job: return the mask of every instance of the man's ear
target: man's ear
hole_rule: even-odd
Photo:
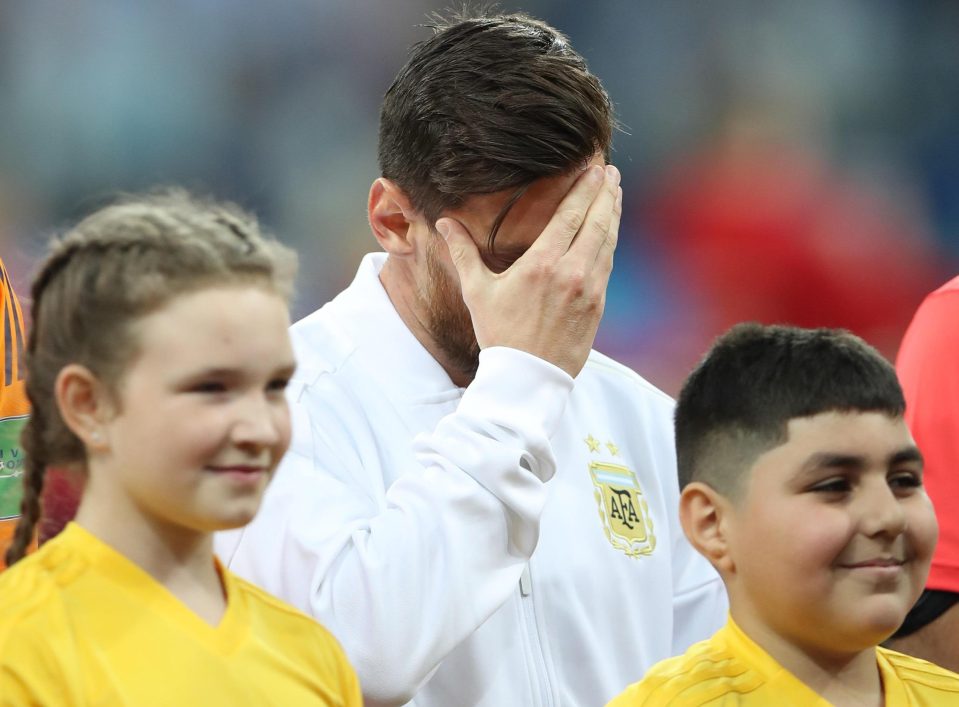
[[[86,367],[78,364],[69,364],[60,371],[56,379],[54,393],[60,414],[66,425],[81,441],[89,451],[105,451],[110,447],[105,424],[116,413],[112,397],[98,377]]]
[[[371,228],[378,242],[388,254],[396,256],[408,255],[414,252],[414,247],[410,237],[411,226],[416,218],[417,214],[405,192],[389,179],[381,177],[375,180],[371,186],[368,201],[368,217]]]
[[[679,515],[684,532],[693,547],[711,562],[723,576],[736,570],[728,545],[728,527],[733,511],[730,501],[707,484],[700,482],[690,482],[683,490],[680,497]]]

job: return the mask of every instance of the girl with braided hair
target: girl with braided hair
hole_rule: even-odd
[[[0,694],[3,705],[170,704],[237,705],[360,705],[357,679],[333,637],[314,621],[230,573],[213,557],[212,532],[244,525],[255,515],[268,481],[289,443],[290,421],[283,390],[295,367],[286,327],[296,256],[279,243],[261,236],[254,221],[234,207],[199,201],[179,191],[115,203],[89,216],[55,244],[33,285],[33,325],[27,342],[27,394],[34,409],[22,435],[27,460],[21,518],[6,558],[11,567],[0,575]],[[70,467],[86,477],[75,523],[24,559],[39,515],[46,466]]]

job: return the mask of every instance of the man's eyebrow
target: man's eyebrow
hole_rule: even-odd
[[[490,253],[496,253],[495,243],[496,237],[502,224],[513,207],[516,203],[528,190],[532,184],[531,182],[521,186],[511,195],[509,199],[497,215],[487,235],[487,247]]]

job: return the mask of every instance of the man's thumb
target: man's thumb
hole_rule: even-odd
[[[482,261],[476,245],[463,225],[454,219],[444,218],[436,221],[436,229],[444,239],[450,252],[451,259],[459,275],[461,282],[473,276]]]

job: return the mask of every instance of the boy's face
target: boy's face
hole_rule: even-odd
[[[744,496],[734,503],[725,521],[731,560],[727,578],[734,620],[762,644],[783,642],[811,654],[832,655],[855,652],[874,646],[894,632],[923,589],[938,531],[932,506],[922,486],[922,459],[902,418],[893,418],[881,413],[829,412],[789,421],[787,442],[762,454],[754,463]]]

